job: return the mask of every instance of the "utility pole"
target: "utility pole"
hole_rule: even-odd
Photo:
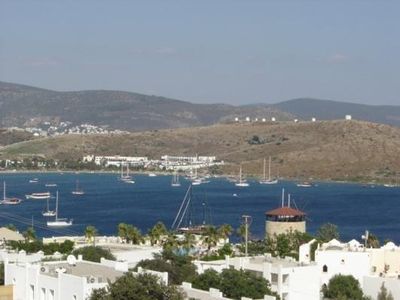
[[[248,228],[251,222],[251,216],[247,215],[242,215],[242,217],[245,227],[245,255],[247,258],[248,254],[248,232],[249,232]]]

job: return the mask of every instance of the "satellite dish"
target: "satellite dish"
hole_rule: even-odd
[[[67,257],[67,261],[68,265],[73,266],[75,266],[77,261],[74,255],[68,255]]]

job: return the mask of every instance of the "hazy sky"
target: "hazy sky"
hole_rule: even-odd
[[[164,96],[201,103],[214,102],[241,104],[260,102],[270,103],[300,97],[312,97],[371,104],[400,104],[400,1],[354,1],[348,0],[322,1],[258,1],[254,0],[232,1],[215,0],[183,1],[152,0],[134,1],[8,1],[0,0],[0,80],[27,84],[57,90],[98,89],[117,89]]]

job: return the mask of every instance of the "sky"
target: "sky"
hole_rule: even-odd
[[[199,103],[227,103],[231,104],[272,103],[302,97],[308,97],[369,104],[389,104],[400,105],[400,1],[358,1],[354,0],[318,1],[287,0],[267,1],[248,0],[238,1],[211,0],[109,1],[53,1],[12,1],[0,0],[0,80],[57,90],[113,89],[163,96]]]

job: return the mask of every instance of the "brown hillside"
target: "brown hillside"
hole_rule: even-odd
[[[83,154],[110,155],[140,155],[158,158],[163,154],[180,155],[214,155],[228,163],[223,170],[228,173],[237,173],[239,162],[243,163],[245,173],[258,174],[262,172],[262,159],[269,156],[273,158],[273,172],[279,172],[282,177],[352,179],[359,177],[383,177],[396,178],[395,172],[400,172],[400,129],[385,125],[356,121],[323,121],[314,123],[310,122],[296,123],[287,122],[277,123],[225,124],[206,127],[188,128],[169,130],[149,131],[125,135],[97,136],[64,136],[25,142],[6,147],[2,152],[3,157],[27,155],[32,154],[61,159],[66,158],[80,158]]]

